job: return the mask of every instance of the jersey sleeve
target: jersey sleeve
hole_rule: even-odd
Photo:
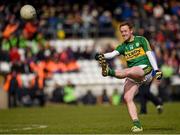
[[[119,52],[119,54],[123,54],[124,53],[124,49],[123,44],[121,44],[117,46],[115,50]]]
[[[152,50],[150,46],[150,44],[148,40],[144,37],[141,37],[142,46],[145,52],[150,51]]]

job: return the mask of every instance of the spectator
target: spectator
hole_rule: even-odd
[[[11,71],[13,72],[8,75],[7,76],[7,77],[4,84],[3,89],[8,92],[8,104],[9,108],[14,107],[16,107],[18,103],[18,98],[20,102],[20,95],[18,94],[20,91],[21,86],[22,88],[22,80],[20,74],[16,74],[18,73],[15,71]]]
[[[163,77],[161,82],[159,86],[159,96],[162,98],[163,102],[170,101],[170,97],[171,85],[171,79],[170,79],[172,76],[174,72],[173,68],[170,66],[169,66],[167,62],[163,64],[161,68],[161,70],[163,73]]]
[[[40,76],[36,75],[35,75],[33,79],[32,77],[31,83],[31,87],[30,94],[32,101],[39,101],[35,104],[41,105],[39,106],[43,106],[45,105],[45,101],[44,86],[44,81]]]
[[[119,105],[121,101],[121,96],[118,92],[118,89],[115,89],[113,92],[112,96],[111,97],[111,104],[115,106]]]
[[[108,105],[110,102],[109,96],[107,95],[107,91],[108,90],[104,89],[103,88],[102,95],[98,97],[98,103],[101,104]]]
[[[96,97],[92,94],[91,90],[88,90],[86,94],[82,97],[82,103],[86,105],[95,105],[96,103]]]
[[[19,61],[20,61],[20,55],[18,51],[18,48],[17,47],[13,47],[10,52],[9,54],[11,62],[13,63]]]
[[[18,28],[19,25],[17,21],[16,23],[13,19],[11,20],[10,21],[8,25],[7,23],[7,27],[6,25],[4,32],[3,30],[3,37],[8,39],[13,33],[15,33]]]
[[[75,92],[74,94],[75,90],[75,86],[70,82],[72,81],[68,81],[68,82],[66,86],[64,86],[64,98],[63,96],[64,103],[76,105],[77,104],[77,100],[75,96]]]
[[[61,85],[57,84],[56,83],[55,89],[53,91],[51,101],[55,103],[63,103],[64,102],[63,99],[64,93],[64,89]]]

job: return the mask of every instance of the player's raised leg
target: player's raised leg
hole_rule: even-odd
[[[100,57],[102,58],[99,61],[99,62],[102,68],[102,75],[105,76],[113,76],[117,78],[122,79],[127,77],[132,79],[138,82],[139,82],[143,81],[144,77],[144,73],[143,69],[137,66],[135,66],[133,67],[120,70],[116,69],[118,70],[111,69],[109,68],[107,63],[104,57]]]

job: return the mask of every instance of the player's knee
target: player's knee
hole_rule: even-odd
[[[126,72],[125,70],[125,74],[127,77],[131,76],[132,72],[132,70],[127,70]]]
[[[124,100],[127,104],[128,103],[133,101],[133,98],[132,97],[128,95],[124,95]]]

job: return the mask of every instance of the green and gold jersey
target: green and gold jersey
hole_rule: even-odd
[[[122,56],[123,54],[127,62],[128,67],[130,67],[142,65],[146,65],[152,67],[146,54],[147,51],[151,51],[151,49],[149,43],[145,37],[139,36],[135,36],[133,41],[131,42],[123,42],[122,44],[118,45],[118,47],[116,49]]]

